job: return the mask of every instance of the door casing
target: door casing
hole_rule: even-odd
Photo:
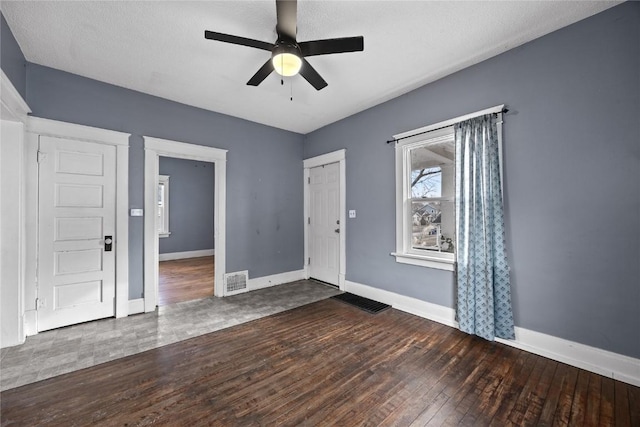
[[[157,215],[153,215],[157,206],[157,193],[160,156],[208,162],[214,163],[214,238],[215,246],[214,269],[214,296],[223,296],[226,253],[226,160],[227,150],[145,136],[144,140],[145,154],[145,181],[144,209],[146,213],[144,217],[144,312],[154,311],[157,305],[158,273],[158,264],[159,260],[157,230]]]
[[[304,263],[305,278],[309,279],[309,266],[308,262],[309,258],[309,232],[307,223],[310,212],[310,194],[308,185],[311,168],[332,163],[339,163],[339,189],[340,193],[339,200],[340,233],[339,240],[339,289],[345,291],[346,269],[346,236],[347,232],[346,211],[346,150],[342,149],[336,151],[303,160],[304,176]]]

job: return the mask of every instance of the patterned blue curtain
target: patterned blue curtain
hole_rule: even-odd
[[[456,176],[457,305],[457,316],[460,330],[490,340],[497,338],[515,339],[511,299],[509,270],[506,254],[498,140],[496,118],[493,113],[455,124]]]

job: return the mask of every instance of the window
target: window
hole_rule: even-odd
[[[455,239],[455,146],[453,126],[401,140],[396,147],[398,205],[397,214],[400,218],[397,225],[398,229],[396,259],[401,262],[451,270],[455,259],[454,245]]]
[[[394,136],[397,142],[396,147],[396,250],[393,254],[398,262],[453,271],[455,264],[455,229],[455,140],[453,124],[481,115],[491,113],[498,113],[498,137],[501,142],[501,112],[503,105]]]
[[[163,175],[159,175],[158,184],[158,205],[157,209],[158,221],[157,221],[159,237],[167,237],[171,234],[169,230],[169,176]]]

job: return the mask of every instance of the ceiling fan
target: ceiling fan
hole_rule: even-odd
[[[205,38],[235,44],[271,51],[271,57],[254,75],[246,84],[257,87],[273,70],[283,76],[292,76],[300,73],[316,90],[320,90],[327,86],[327,83],[304,57],[360,51],[364,50],[364,40],[362,36],[300,42],[296,41],[297,29],[297,0],[276,0],[277,21],[276,30],[278,37],[275,44],[247,38],[205,30]]]

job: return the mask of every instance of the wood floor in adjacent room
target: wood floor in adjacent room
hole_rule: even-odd
[[[214,292],[214,256],[201,257],[175,260],[163,261],[159,262],[158,297],[158,305],[162,306],[174,303],[194,300],[213,296]]]
[[[640,388],[629,385],[497,343],[491,343],[434,322],[392,309],[373,316],[336,300],[328,299],[268,317],[82,370],[0,393],[2,425],[169,425],[173,426],[200,425],[245,426],[253,425],[326,426],[385,425],[389,426],[430,425],[528,425],[627,426],[640,425]]]

